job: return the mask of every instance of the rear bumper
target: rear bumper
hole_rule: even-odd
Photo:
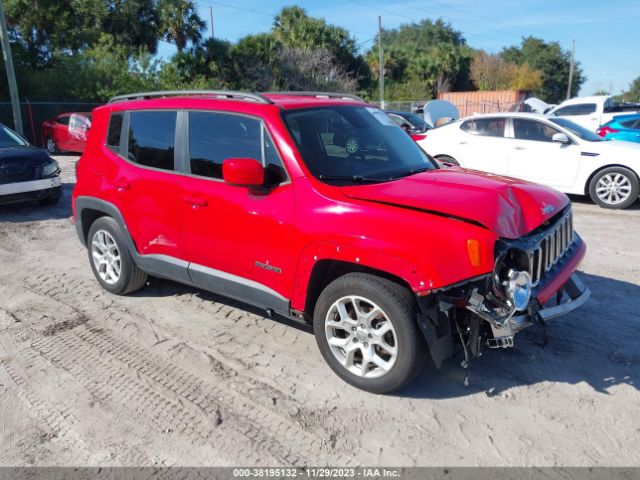
[[[59,187],[62,184],[59,176],[54,177],[38,180],[0,185],[0,196],[27,193]]]

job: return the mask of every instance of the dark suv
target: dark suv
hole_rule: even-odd
[[[564,194],[536,184],[455,168],[440,169],[385,112],[352,96],[336,94],[253,94],[237,92],[159,92],[121,96],[95,110],[87,148],[79,162],[73,204],[79,239],[88,246],[89,262],[99,283],[110,292],[121,295],[142,288],[149,274],[216,292],[313,326],[320,352],[334,371],[352,385],[374,392],[387,392],[402,387],[421,370],[429,354],[437,366],[452,353],[454,339],[460,340],[468,360],[480,354],[482,347],[512,347],[514,333],[529,325],[563,314],[582,304],[590,294],[573,273],[585,254],[585,244],[573,230],[570,202]]]

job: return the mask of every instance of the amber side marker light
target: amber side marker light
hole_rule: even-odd
[[[474,239],[467,239],[467,252],[471,265],[478,268],[481,264],[480,249],[480,244],[478,240]]]

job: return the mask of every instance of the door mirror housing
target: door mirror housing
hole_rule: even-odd
[[[552,141],[556,143],[566,144],[570,144],[572,142],[571,141],[567,135],[559,132],[560,133],[555,133],[552,137]]]
[[[242,186],[252,188],[264,186],[265,178],[265,170],[263,166],[258,160],[249,158],[231,158],[223,160],[223,178],[226,183],[236,186]]]

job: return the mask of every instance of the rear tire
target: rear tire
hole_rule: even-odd
[[[47,137],[45,142],[45,146],[48,153],[52,155],[57,153],[58,151],[57,145],[54,138],[52,137]]]
[[[147,274],[138,267],[133,261],[123,234],[118,224],[113,218],[106,216],[97,219],[91,226],[87,240],[87,247],[90,264],[95,277],[105,290],[118,295],[125,295],[141,288],[146,284]]]
[[[623,167],[608,167],[596,173],[591,180],[589,184],[589,194],[593,202],[603,208],[612,209],[624,209],[629,207],[637,200],[640,193],[640,187],[637,175],[632,171]]]
[[[440,155],[435,157],[436,160],[443,163],[448,163],[456,166],[460,166],[459,162],[452,157],[451,157],[447,155]]]
[[[387,393],[400,389],[409,383],[423,369],[427,359],[427,346],[416,320],[416,306],[411,293],[405,288],[384,278],[364,273],[350,273],[338,278],[329,284],[320,295],[315,307],[313,324],[316,341],[325,360],[337,375],[351,385],[371,393]]]

